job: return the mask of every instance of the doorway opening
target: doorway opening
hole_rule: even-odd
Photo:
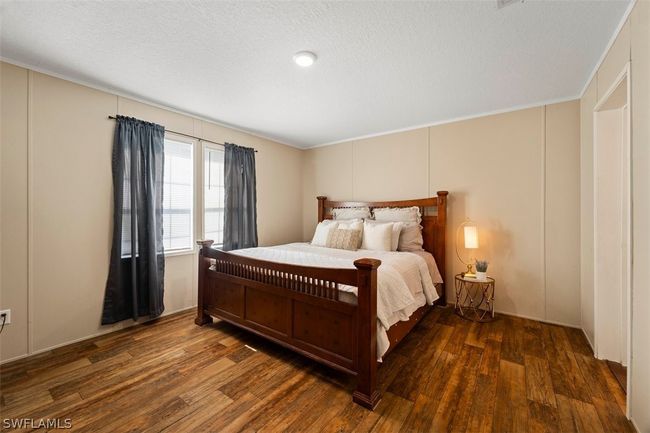
[[[600,99],[594,110],[594,282],[595,354],[597,358],[606,360],[621,381],[625,382],[624,390],[629,388],[629,376],[626,370],[630,361],[631,297],[632,241],[631,167],[630,68],[628,63],[614,83]]]

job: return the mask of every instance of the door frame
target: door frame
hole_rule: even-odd
[[[599,291],[595,260],[597,256],[597,244],[598,222],[597,213],[598,205],[597,160],[598,162],[597,141],[598,131],[597,114],[623,81],[626,80],[626,94],[627,116],[624,120],[623,133],[627,135],[627,140],[623,140],[623,152],[622,159],[626,169],[622,180],[627,203],[624,209],[622,218],[627,224],[627,229],[623,236],[626,241],[626,261],[623,271],[627,274],[626,283],[624,288],[626,301],[626,315],[627,319],[624,325],[627,329],[626,338],[627,387],[626,402],[626,417],[630,417],[631,371],[633,367],[632,352],[632,268],[633,264],[632,221],[632,144],[631,79],[631,65],[628,61],[613,83],[598,101],[593,110],[593,183],[594,187],[593,194],[593,215],[594,231],[593,235],[594,255],[594,267],[593,271],[594,287],[594,350],[596,358],[603,359],[598,356],[598,337],[597,332],[599,320]],[[621,320],[623,310],[621,310]]]

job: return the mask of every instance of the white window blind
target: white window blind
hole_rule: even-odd
[[[193,247],[193,160],[192,156],[193,150],[192,144],[165,138],[165,147],[164,173],[163,184],[163,244],[166,251],[189,249]]]
[[[224,153],[223,149],[211,148],[206,147],[204,151],[204,235],[204,239],[209,239],[214,241],[214,247],[221,247],[223,244],[224,210],[224,199],[225,195],[224,180]]]
[[[122,220],[121,257],[131,257],[132,253],[131,249],[132,245],[131,239],[132,235],[131,226],[131,200],[130,187],[131,189],[130,180],[130,168],[129,164],[125,163],[124,171],[123,194]],[[135,254],[137,255],[137,250]]]

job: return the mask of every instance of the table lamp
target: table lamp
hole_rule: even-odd
[[[464,275],[467,277],[475,277],[472,266],[473,266],[474,258],[470,257],[467,262],[460,256],[458,245],[459,245],[459,235],[462,227],[464,242],[464,248],[468,250],[479,249],[478,232],[477,225],[469,219],[467,219],[457,228],[456,241],[456,251],[458,259],[465,265],[468,267]]]

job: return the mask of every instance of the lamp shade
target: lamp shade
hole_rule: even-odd
[[[475,249],[479,248],[478,235],[477,227],[473,225],[467,225],[463,227],[464,229],[464,243],[466,249]]]

